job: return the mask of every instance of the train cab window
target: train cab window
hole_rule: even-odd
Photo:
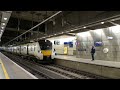
[[[43,42],[45,41],[40,42],[39,40],[40,49],[43,50],[51,50],[52,48],[52,43],[49,41]]]
[[[39,53],[42,51],[38,50],[38,54]]]

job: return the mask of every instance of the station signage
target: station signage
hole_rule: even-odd
[[[64,45],[69,45],[69,47],[73,47],[73,42],[64,42]]]
[[[56,40],[55,42],[54,40],[54,45],[60,45],[60,41]]]
[[[104,44],[100,41],[95,41],[94,44],[94,46],[98,47],[103,45]]]
[[[109,36],[107,38],[108,40],[112,40],[114,38]]]

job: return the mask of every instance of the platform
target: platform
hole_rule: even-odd
[[[61,65],[69,67],[75,69],[84,71],[92,73],[103,76],[107,77],[112,78],[120,79],[120,62],[110,61],[101,60],[97,60],[91,61],[91,59],[76,58],[76,56],[59,55],[58,55],[56,55],[56,62],[54,63]]]
[[[20,66],[11,60],[3,54],[0,52],[0,64],[1,62],[0,67],[0,79],[37,79],[37,77],[36,77],[30,73]],[[3,68],[2,66],[3,64]]]

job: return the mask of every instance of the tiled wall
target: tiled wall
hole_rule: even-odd
[[[102,46],[96,47],[95,48],[96,50],[95,59],[101,60],[116,61],[120,61],[120,26],[113,26],[115,27],[104,28],[102,29],[92,30],[85,32],[77,34],[77,40],[78,44],[76,48],[77,50],[76,54],[77,53],[76,57],[84,58],[89,59],[91,59],[91,56],[90,51],[93,44],[94,46],[94,41],[100,41],[104,44]],[[103,53],[103,50],[104,48],[108,48],[109,50],[109,52],[107,53]],[[107,38],[109,36],[114,38],[110,40],[107,39]]]

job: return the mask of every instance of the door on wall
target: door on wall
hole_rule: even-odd
[[[68,47],[66,46],[64,46],[64,54],[66,54],[67,56],[68,52]]]

